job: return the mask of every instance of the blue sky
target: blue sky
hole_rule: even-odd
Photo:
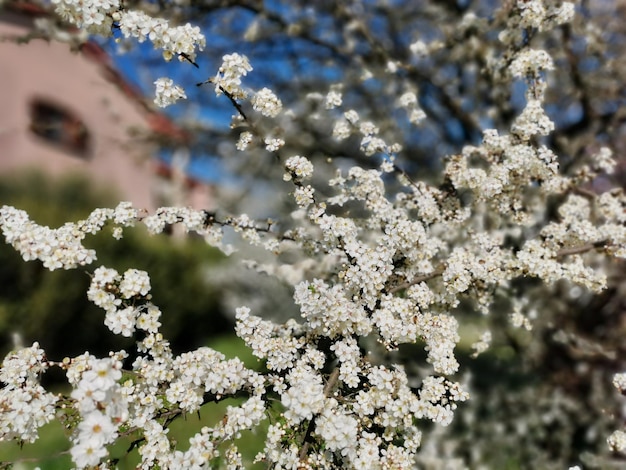
[[[184,86],[189,99],[164,109],[156,108],[161,112],[167,115],[175,121],[196,120],[213,129],[228,129],[232,109],[226,99],[214,106],[200,106],[195,103],[194,98],[197,93],[214,94],[212,86],[196,87],[196,83],[205,80],[208,76],[192,65],[175,59],[168,63],[163,60],[159,51],[153,49],[152,44],[148,41],[134,46],[130,51],[120,53],[121,47],[112,38],[107,40],[100,40],[100,44],[111,56],[117,69],[123,74],[126,80],[139,90],[150,102],[154,95],[154,80],[160,77],[167,76]],[[188,171],[191,176],[207,181],[213,182],[224,177],[220,169],[219,160],[210,155],[193,155]],[[169,162],[171,156],[170,151],[160,151],[159,158]]]

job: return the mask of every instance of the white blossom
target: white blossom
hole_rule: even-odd
[[[226,94],[237,111],[232,127],[240,133],[235,147],[248,157],[253,141],[274,154],[297,208],[285,224],[255,220],[247,214],[227,215],[178,207],[161,207],[147,215],[126,201],[111,209],[96,209],[84,219],[55,229],[34,223],[25,212],[6,205],[0,209],[0,227],[6,239],[27,262],[37,260],[50,270],[87,267],[96,261],[96,252],[82,242],[108,225],[115,239],[123,238],[125,230],[142,223],[152,235],[175,223],[228,254],[234,249],[223,241],[234,237],[253,247],[264,248],[273,261],[251,261],[246,266],[290,284],[298,316],[282,323],[253,315],[247,306],[235,309],[235,333],[262,363],[257,371],[206,346],[176,354],[160,330],[162,311],[153,303],[149,274],[131,267],[122,273],[102,265],[92,269],[87,298],[103,310],[102,320],[111,333],[137,339],[132,364],[125,364],[131,353],[113,351],[101,359],[87,352],[58,362],[49,361],[38,343],[8,353],[0,370],[0,440],[35,441],[39,428],[59,415],[69,421],[71,458],[77,468],[106,466],[110,446],[126,431],[139,433],[139,468],[206,468],[222,463],[229,469],[246,465],[237,444],[244,431],[256,431],[267,417],[271,417],[259,461],[272,468],[414,468],[422,438],[421,419],[447,427],[453,420],[458,404],[470,398],[464,387],[450,377],[461,370],[455,351],[461,339],[459,309],[466,304],[488,316],[503,295],[510,300],[509,324],[529,331],[542,325],[541,311],[519,280],[532,277],[543,282],[548,292],[555,286],[598,292],[607,287],[609,276],[604,259],[626,257],[626,198],[620,188],[596,195],[587,189],[600,172],[613,172],[618,161],[605,146],[570,174],[544,138],[556,128],[546,112],[547,75],[556,65],[547,50],[530,48],[534,35],[572,20],[574,5],[533,0],[519,0],[497,14],[503,53],[483,48],[472,31],[485,21],[470,11],[463,18],[459,38],[467,41],[467,54],[480,52],[486,68],[463,71],[488,75],[494,85],[524,79],[527,103],[508,129],[497,129],[486,112],[482,142],[474,142],[447,158],[443,175],[437,183],[416,180],[402,169],[404,145],[394,141],[393,121],[375,119],[376,113],[337,110],[352,101],[352,92],[339,83],[307,94],[304,112],[297,106],[285,111],[279,97],[266,86],[253,93],[242,81],[253,69],[246,55],[226,54],[212,82],[217,96]],[[53,0],[58,15],[90,34],[108,35],[117,27],[122,37],[151,42],[167,62],[174,57],[192,64],[207,42],[197,26],[173,26],[165,19],[151,16],[154,9],[134,10],[116,0]],[[381,88],[407,122],[418,125],[427,117],[419,103],[426,90],[416,90],[411,69],[448,45],[443,39],[418,40],[408,31],[410,58],[376,56],[383,68],[357,71],[356,75],[376,87],[387,74],[406,79],[399,87]],[[283,160],[281,149],[289,149],[290,118],[311,111],[308,119],[342,142],[336,161],[343,158],[343,147],[356,143],[362,154],[376,159],[365,167],[338,164],[328,184],[324,184],[325,169],[305,156],[295,155]],[[243,400],[229,403],[222,418],[197,432],[181,447],[168,436],[169,417],[198,412],[206,403],[244,396]],[[163,107],[187,97],[184,90],[167,77],[155,80],[157,105]],[[38,380],[52,366],[65,372],[69,388],[64,399],[46,390]],[[406,343],[423,349],[426,363],[406,370],[394,360],[394,351]],[[492,341],[492,331],[473,332],[472,356],[486,352]],[[626,433],[619,429],[606,439],[612,451],[626,450]],[[612,383],[620,393],[626,391],[626,373],[617,373]],[[279,118],[279,127],[274,120],[247,118],[249,107],[264,117]],[[300,34],[304,25],[290,19],[289,34]],[[262,25],[248,25],[248,36],[261,35]],[[346,53],[359,23],[346,33]],[[440,93],[457,93],[453,83],[442,86]],[[182,12],[188,4],[183,0],[175,2]],[[459,101],[459,113],[472,104]],[[492,102],[509,101],[494,93]]]
[[[309,178],[312,176],[314,168],[312,163],[307,158],[299,156],[295,156],[289,158],[285,163],[285,168],[288,172],[284,174],[283,178],[286,182],[292,179],[292,177],[298,180],[298,181]]]
[[[213,80],[215,87],[215,91],[218,96],[224,92],[228,93],[235,99],[242,99],[247,97],[247,92],[242,88],[241,77],[246,76],[248,72],[253,70],[246,56],[235,53],[229,54],[223,56],[223,61],[216,76]]]
[[[166,107],[177,102],[180,99],[186,98],[186,95],[183,89],[179,85],[174,85],[173,80],[166,78],[159,78],[154,83],[156,86],[156,96],[154,102],[160,107]]]
[[[552,59],[548,53],[543,50],[525,49],[517,55],[509,68],[511,75],[515,77],[524,77],[528,75],[534,76],[539,74],[540,71],[549,70],[554,70],[554,65]]]
[[[254,109],[260,112],[262,115],[270,117],[276,117],[282,109],[282,103],[274,93],[269,88],[264,88],[256,92],[251,101]]]

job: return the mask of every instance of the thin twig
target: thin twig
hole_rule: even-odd
[[[582,245],[577,247],[567,248],[562,249],[557,252],[556,257],[561,258],[566,256],[585,253],[596,249],[603,248],[608,244],[608,240],[602,240],[600,241],[594,242]]]
[[[444,266],[440,266],[440,267],[431,273],[420,276],[414,278],[409,282],[404,283],[389,289],[388,293],[392,294],[402,290],[404,290],[412,286],[429,280],[442,275],[445,269]]]

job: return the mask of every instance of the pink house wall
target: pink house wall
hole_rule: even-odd
[[[156,149],[136,135],[148,135],[150,131],[147,114],[134,99],[105,77],[108,68],[78,52],[72,52],[68,44],[36,39],[26,44],[18,44],[12,41],[0,41],[0,173],[4,175],[29,167],[34,167],[54,176],[77,172],[87,175],[100,184],[118,191],[120,197],[149,210],[154,207],[153,191],[154,175],[152,156]],[[90,136],[90,150],[88,159],[78,157],[36,135],[31,129],[31,104],[33,99],[40,99],[61,105],[84,123]],[[32,18],[19,13],[3,12],[0,16],[0,37],[25,35],[30,31]]]

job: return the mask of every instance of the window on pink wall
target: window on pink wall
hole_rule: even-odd
[[[55,147],[71,155],[84,159],[89,159],[91,155],[91,141],[89,130],[77,115],[65,107],[51,100],[42,98],[33,98],[29,104],[30,122],[30,129],[38,138]]]

